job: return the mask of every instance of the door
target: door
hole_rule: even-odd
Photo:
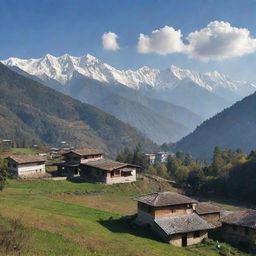
[[[182,237],[182,247],[186,247],[187,245],[187,236],[185,233]]]

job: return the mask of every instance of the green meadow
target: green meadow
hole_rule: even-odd
[[[132,216],[136,211],[136,203],[130,198],[133,196],[160,190],[174,189],[166,183],[161,183],[144,177],[144,179],[132,184],[124,184],[110,185],[74,182],[69,181],[29,180],[9,180],[6,189],[0,193],[0,225],[7,225],[10,220],[16,219],[20,219],[22,224],[27,228],[31,235],[26,245],[18,255],[61,256],[68,255],[72,256],[97,255],[120,255],[141,256],[174,255],[181,256],[200,255],[204,256],[225,255],[244,255],[224,244],[222,250],[218,250],[215,243],[201,244],[185,248],[178,248],[157,240],[149,232],[131,226],[124,216]]]

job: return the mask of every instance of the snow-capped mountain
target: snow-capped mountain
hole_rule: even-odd
[[[2,63],[13,68],[15,66],[31,75],[35,76],[43,80],[52,79],[63,85],[67,84],[72,78],[75,72],[87,77],[93,79],[106,83],[115,83],[122,84],[134,89],[139,89],[146,85],[156,90],[172,89],[178,86],[180,82],[186,79],[192,80],[196,84],[212,93],[229,98],[228,92],[235,94],[239,97],[244,97],[256,90],[256,85],[242,81],[233,80],[222,74],[216,71],[212,72],[202,73],[180,68],[173,65],[169,68],[164,70],[155,69],[145,66],[137,70],[119,70],[101,61],[93,56],[88,54],[81,57],[74,57],[67,54],[57,57],[48,54],[40,59],[24,59],[12,58],[2,61]]]

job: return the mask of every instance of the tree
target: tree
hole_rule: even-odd
[[[150,160],[149,159],[146,155],[142,153],[141,148],[141,146],[139,145],[137,145],[134,151],[133,157],[132,160],[132,164],[134,164],[140,166],[142,171],[143,171],[147,170],[150,164]]]
[[[130,151],[128,147],[125,147],[123,151],[118,154],[116,158],[116,161],[127,163],[132,163],[133,161],[133,155]]]
[[[189,171],[188,167],[184,166],[180,166],[175,172],[173,176],[174,176],[174,180],[176,181],[177,185],[183,188],[186,187],[187,179]]]
[[[205,177],[204,173],[202,169],[194,169],[190,171],[188,175],[187,182],[190,186],[193,194],[195,194],[200,191],[205,182]]]
[[[5,185],[6,185],[7,173],[7,165],[5,160],[1,159],[0,160],[0,191],[2,191],[3,190]]]
[[[158,163],[156,166],[156,169],[157,175],[166,179],[170,178],[169,177],[168,171],[166,165],[162,163]]]

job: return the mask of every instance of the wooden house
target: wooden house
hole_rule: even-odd
[[[84,163],[80,165],[80,176],[86,180],[88,180],[96,182],[102,182],[107,184],[122,183],[131,182],[136,181],[136,169],[139,167],[134,165],[115,161],[108,159],[98,159],[100,160],[91,161]]]
[[[245,210],[236,211],[226,216],[221,219],[222,225],[222,231],[224,240],[231,243],[235,245],[242,246],[256,250],[256,210],[249,209]]]
[[[46,175],[45,174],[45,160],[42,158],[38,156],[34,155],[26,155],[20,154],[22,155],[15,155],[7,157],[6,159],[8,163],[8,167],[7,169],[10,174],[13,175],[23,178],[37,177]]]
[[[200,202],[196,205],[195,210],[195,211],[199,216],[215,226],[221,226],[220,217],[221,212],[221,208],[217,206],[207,202]]]
[[[62,154],[63,158],[63,162],[58,164],[57,163],[58,169],[58,171],[59,175],[64,176],[71,176],[78,175],[79,173],[79,169],[81,164],[86,163],[90,161],[93,161],[98,160],[103,158],[103,152],[99,150],[95,149],[85,148],[84,149],[72,150]]]
[[[158,192],[133,198],[133,199],[137,201],[137,216],[135,222],[140,225],[150,229],[165,241],[177,246],[186,246],[201,242],[203,239],[208,237],[208,230],[214,228],[214,226],[203,219],[199,215],[195,213],[195,208],[198,202],[186,196],[173,192]]]

